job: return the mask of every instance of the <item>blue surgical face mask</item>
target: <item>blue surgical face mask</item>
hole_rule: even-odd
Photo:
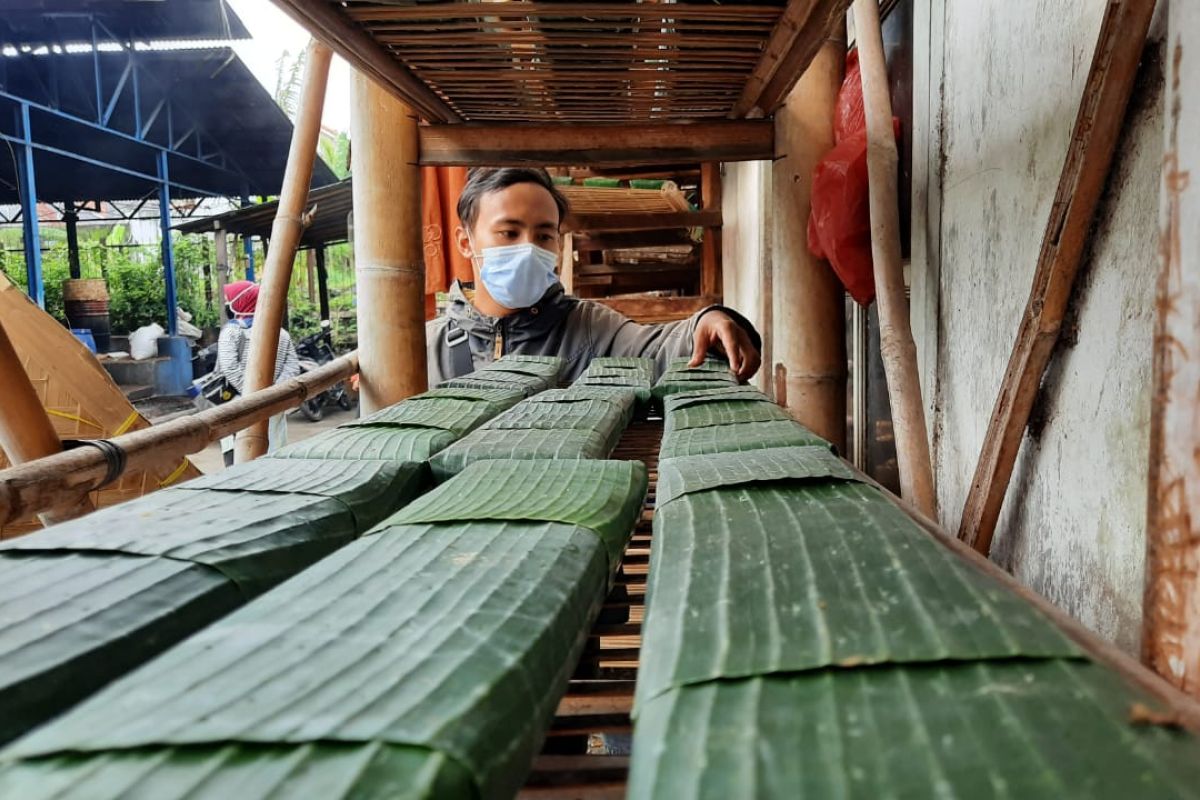
[[[528,308],[536,304],[557,281],[555,271],[558,261],[557,254],[530,243],[484,248],[481,253],[480,277],[489,294],[500,305],[513,310]]]

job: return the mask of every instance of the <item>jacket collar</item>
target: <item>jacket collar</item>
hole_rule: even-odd
[[[460,282],[456,280],[449,289],[450,302],[447,308],[447,317],[455,322],[458,327],[469,334],[477,336],[492,337],[503,323],[506,339],[515,345],[523,341],[539,339],[558,326],[579,300],[566,295],[561,283],[556,282],[535,305],[503,318],[485,315],[473,306],[464,293]]]

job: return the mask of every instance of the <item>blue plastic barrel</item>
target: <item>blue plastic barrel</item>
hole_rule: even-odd
[[[91,329],[85,328],[71,328],[72,334],[94,354],[97,352],[96,343]]]

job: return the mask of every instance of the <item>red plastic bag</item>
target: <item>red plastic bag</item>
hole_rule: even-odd
[[[835,146],[819,163],[814,171],[807,246],[816,257],[827,259],[847,291],[855,301],[865,306],[874,301],[875,293],[871,245],[865,122],[858,56],[856,50],[847,56],[846,75],[839,93],[835,111],[834,126]],[[898,119],[893,123],[898,135]]]

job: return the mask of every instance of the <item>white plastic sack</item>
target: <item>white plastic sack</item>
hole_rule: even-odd
[[[199,339],[203,334],[201,329],[190,323],[191,315],[181,308],[177,308],[177,317],[176,326],[178,335],[191,339]]]
[[[157,340],[165,334],[164,329],[156,323],[138,328],[129,336],[130,352],[132,358],[136,360],[143,360],[157,356]]]

